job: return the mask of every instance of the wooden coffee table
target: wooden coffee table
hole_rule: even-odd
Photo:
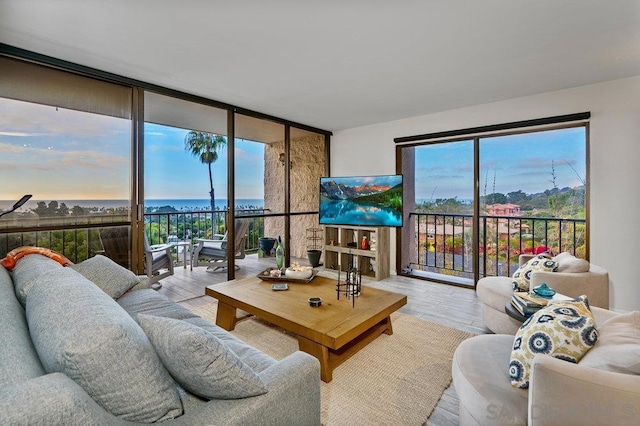
[[[356,298],[354,308],[351,300],[346,300],[343,294],[337,301],[336,280],[318,276],[309,284],[289,283],[289,290],[281,291],[271,290],[271,282],[252,277],[209,286],[206,289],[206,294],[219,300],[215,324],[227,330],[233,330],[237,321],[236,310],[241,309],[259,318],[281,327],[297,336],[299,349],[316,357],[321,362],[321,380],[328,382],[332,380],[332,371],[343,362],[382,333],[393,334],[390,315],[407,303],[407,296],[369,287],[363,287],[362,294]],[[309,297],[322,297],[321,307],[311,307],[308,302]]]

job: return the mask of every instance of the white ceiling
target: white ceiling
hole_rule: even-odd
[[[340,0],[255,0],[251,1],[195,0],[167,1],[153,0],[0,0],[0,42],[24,49],[332,131],[621,78],[640,75],[640,0]]]

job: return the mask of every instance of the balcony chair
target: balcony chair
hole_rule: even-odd
[[[583,294],[588,295],[589,305],[609,309],[609,278],[608,273],[605,269],[573,256],[565,252],[553,258],[558,262],[558,272],[538,271],[532,271],[530,281],[530,289],[544,283],[559,293],[571,297],[577,297]],[[505,311],[505,305],[510,302],[513,292],[512,277],[503,277],[487,276],[478,281],[476,290],[478,299],[483,303],[483,320],[487,328],[497,334],[506,334],[515,335],[521,323],[507,315]],[[522,265],[531,259],[532,255],[520,255],[518,264]]]
[[[227,238],[227,233],[223,234],[214,234],[214,237],[221,237],[218,239],[199,239],[197,244],[194,248],[192,263],[195,267],[207,265],[207,271],[215,271],[221,268],[228,267]],[[236,219],[234,224],[235,236],[235,240],[234,255],[235,259],[243,259],[245,256],[245,243],[249,226],[249,219]],[[201,259],[206,259],[206,262],[201,262]],[[236,268],[240,267],[236,265]]]
[[[154,290],[160,289],[163,285],[158,282],[164,278],[173,275],[174,273],[173,259],[171,251],[173,244],[149,245],[147,236],[145,232],[144,236],[145,252],[145,270],[149,280],[149,283]]]
[[[129,245],[130,240],[128,227],[111,227],[107,228],[100,228],[98,232],[100,240],[103,249],[94,253],[96,254],[102,254],[125,268],[129,269],[130,248]]]

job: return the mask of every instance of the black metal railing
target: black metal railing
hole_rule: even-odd
[[[21,246],[37,246],[51,249],[65,256],[75,263],[80,262],[97,254],[108,254],[101,233],[112,228],[121,228],[125,231],[130,227],[129,215],[97,214],[88,216],[72,217],[48,217],[44,219],[21,219],[19,227],[12,228],[8,226],[0,227],[0,258],[4,258],[9,251]],[[185,211],[165,213],[144,213],[145,232],[151,245],[177,241],[189,240],[193,242],[198,238],[212,238],[214,234],[223,234],[226,229],[228,211]],[[250,223],[244,250],[251,253],[259,249],[259,239],[264,234],[264,214],[269,214],[269,209],[239,209],[235,211],[236,217],[249,217]],[[128,248],[128,236],[127,232],[120,232],[127,241],[123,245]],[[128,258],[128,252],[123,254]]]
[[[461,214],[438,214],[414,212],[410,214],[415,227],[415,238],[413,242],[415,253],[410,264],[412,270],[441,274],[472,280],[474,276],[473,265],[474,254],[477,249],[479,260],[479,276],[509,276],[517,269],[519,254],[534,254],[548,250],[556,253],[567,251],[581,258],[585,257],[586,228],[584,219],[539,217],[528,217],[496,216],[484,215],[479,217],[479,246],[474,248],[473,237],[473,216]]]
[[[98,253],[103,253],[104,249],[100,237],[100,230],[115,227],[125,227],[129,225],[131,219],[127,211],[107,214],[72,215],[47,217],[41,218],[28,216],[0,221],[0,257],[5,257],[7,253],[18,247],[25,246],[37,246],[51,249],[63,255],[75,263],[80,262]]]
[[[150,245],[184,241],[190,241],[194,242],[199,238],[211,238],[215,235],[223,234],[227,228],[228,218],[228,210],[214,211],[209,210],[202,210],[198,211],[162,212],[144,213],[145,231]],[[258,239],[264,235],[264,219],[263,215],[269,213],[268,209],[256,208],[258,209],[238,209],[234,211],[236,217],[248,217],[250,222],[247,237],[245,241],[245,251],[250,252],[258,251],[259,245]]]

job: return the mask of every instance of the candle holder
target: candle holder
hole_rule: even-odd
[[[338,273],[338,279],[336,287],[337,296],[337,300],[339,300],[342,293],[347,300],[352,299],[352,307],[355,307],[355,300],[361,293],[362,288],[361,285],[362,276],[360,271],[354,265],[354,260],[353,256],[350,252],[348,255],[348,266],[345,271],[345,278],[343,283],[341,280],[341,272],[339,268]]]

